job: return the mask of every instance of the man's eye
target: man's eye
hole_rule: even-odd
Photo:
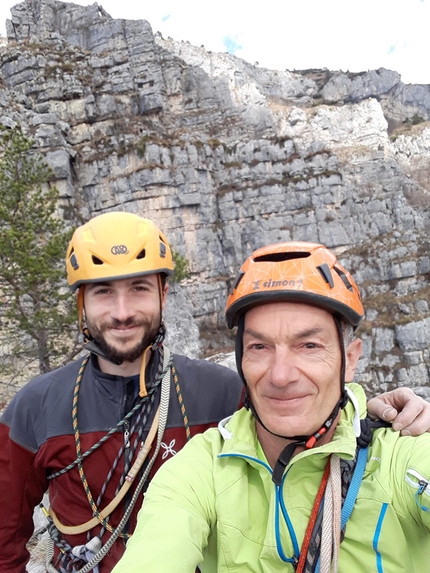
[[[253,350],[260,350],[264,349],[264,345],[260,343],[253,343],[255,344],[251,344],[250,347]]]

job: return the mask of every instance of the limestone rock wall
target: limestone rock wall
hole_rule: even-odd
[[[231,347],[231,337],[223,327],[223,307],[230,285],[242,261],[253,249],[273,241],[302,240],[321,242],[334,250],[362,287],[367,314],[361,331],[365,344],[359,375],[369,392],[404,385],[425,390],[430,386],[429,360],[430,194],[430,86],[403,85],[398,73],[382,69],[359,74],[314,70],[293,73],[259,68],[228,54],[217,54],[155,34],[147,21],[113,20],[98,3],[86,7],[50,0],[28,0],[16,5],[7,24],[8,43],[0,48],[0,122],[8,126],[20,121],[36,140],[54,171],[64,217],[69,218],[71,205],[83,219],[107,210],[124,209],[155,219],[175,247],[190,262],[191,278],[175,289],[167,319],[176,329],[169,346],[195,355]]]

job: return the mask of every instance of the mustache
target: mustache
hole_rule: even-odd
[[[107,322],[102,324],[101,326],[101,330],[104,331],[110,328],[126,327],[137,326],[143,326],[147,325],[147,322],[143,321],[137,321],[132,318],[122,321],[114,318]]]

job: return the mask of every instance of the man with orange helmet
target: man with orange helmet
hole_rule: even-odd
[[[241,267],[225,308],[228,328],[236,327],[236,365],[246,390],[245,407],[188,443],[184,449],[159,471],[149,486],[134,535],[114,572],[192,573],[198,565],[203,573],[286,571],[300,573],[420,572],[428,570],[430,551],[430,435],[403,436],[386,423],[367,418],[364,391],[352,382],[361,351],[361,341],[354,333],[365,311],[355,281],[330,250],[319,244],[298,242],[272,245],[255,251]]]

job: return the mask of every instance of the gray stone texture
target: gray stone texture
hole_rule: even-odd
[[[279,71],[260,68],[228,54],[218,54],[154,34],[148,21],[113,20],[97,2],[87,7],[50,0],[28,0],[13,7],[7,26],[8,42],[0,48],[0,122],[8,127],[20,122],[33,137],[53,169],[54,180],[61,192],[61,209],[66,219],[74,209],[84,219],[105,211],[123,209],[153,218],[161,227],[177,252],[189,260],[190,278],[172,289],[166,315],[171,349],[196,356],[232,349],[232,338],[224,327],[222,308],[241,262],[256,248],[271,242],[298,240],[321,242],[333,249],[360,284],[367,313],[360,331],[365,345],[357,376],[369,393],[402,385],[423,389],[430,386],[429,360],[430,192],[430,86],[404,85],[398,73],[383,69],[354,74],[325,70]]]

